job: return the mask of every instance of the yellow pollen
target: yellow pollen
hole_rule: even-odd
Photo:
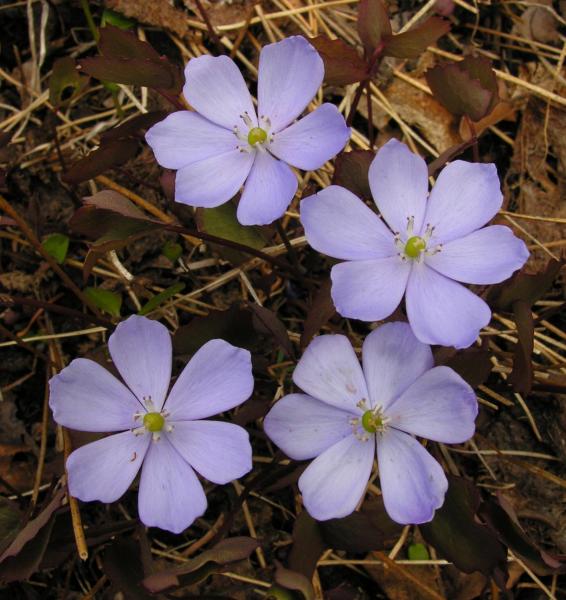
[[[248,143],[252,146],[258,143],[264,143],[267,139],[267,132],[263,129],[259,127],[255,127],[249,130],[248,137]]]
[[[407,240],[404,250],[405,254],[409,257],[414,259],[419,257],[422,251],[426,250],[426,243],[424,239],[418,236],[413,236]]]
[[[164,426],[165,422],[164,418],[160,413],[154,412],[149,412],[144,415],[143,419],[143,423],[146,429],[151,432],[158,432],[162,430]]]

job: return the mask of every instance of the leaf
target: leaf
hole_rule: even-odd
[[[346,188],[360,198],[368,200],[372,198],[368,177],[369,167],[375,156],[373,152],[365,150],[355,150],[353,151],[340,153],[336,159],[335,164],[335,170],[332,183]]]
[[[438,360],[438,354],[434,355],[438,364],[442,364],[451,368],[463,378],[468,384],[474,388],[485,383],[489,376],[493,367],[491,360],[491,354],[489,351],[476,348],[467,348],[469,349],[457,352],[446,360]]]
[[[137,140],[127,138],[110,141],[91,152],[85,157],[74,163],[72,167],[62,175],[62,180],[67,183],[76,184],[92,179],[110,169],[114,168],[123,164],[135,156],[139,146]]]
[[[258,249],[265,247],[266,242],[259,228],[254,226],[244,226],[239,223],[237,219],[237,209],[233,203],[229,202],[215,208],[201,209],[199,216],[199,230],[203,231],[209,234],[252,247]]]
[[[447,33],[450,29],[450,23],[444,19],[433,16],[420,25],[403,33],[383,37],[384,46],[383,55],[401,58],[413,59],[417,58],[430,46],[436,43],[439,38]]]
[[[180,282],[171,286],[159,293],[154,296],[138,311],[138,315],[145,315],[152,311],[166,301],[174,296],[185,288],[185,283]]]
[[[284,351],[288,357],[294,357],[294,350],[288,335],[287,329],[274,312],[264,307],[254,304],[248,304],[247,307],[252,313],[252,323],[255,330],[262,334],[266,334],[272,337]]]
[[[534,373],[534,369],[532,361],[532,355],[534,348],[534,324],[531,307],[525,300],[517,300],[513,305],[514,318],[517,329],[517,334],[518,340],[515,346],[512,371],[509,380],[512,384],[515,392],[525,394],[530,393],[533,383]]]
[[[139,139],[143,139],[143,132],[152,126],[156,123],[165,119],[168,113],[160,110],[161,111],[152,111],[135,116],[117,126],[105,131],[101,135],[101,143],[103,144],[108,141],[132,137]]]
[[[504,497],[500,496],[501,504],[497,503],[495,499],[491,499],[480,507],[479,514],[486,522],[491,529],[496,532],[500,540],[516,554],[525,561],[530,568],[538,575],[542,576],[559,572],[562,573],[566,572],[566,561],[564,557],[555,557],[537,547],[535,543],[529,539],[519,523],[509,504],[505,501]]]
[[[366,52],[367,57],[371,57],[375,50],[379,47],[383,37],[391,35],[392,31],[387,9],[382,0],[361,0],[358,6],[358,14],[357,25],[358,33]]]
[[[152,597],[144,588],[141,583],[145,575],[143,569],[140,556],[140,548],[139,543],[132,539],[124,539],[116,538],[104,552],[103,563],[103,572],[108,576],[114,587],[122,592],[124,598],[128,600],[151,600]]]
[[[320,35],[309,40],[317,50],[324,62],[324,80],[328,85],[337,86],[342,86],[361,81],[367,78],[367,64],[359,55],[355,48],[350,46],[340,39],[332,40],[325,35]]]
[[[54,521],[53,516],[55,512],[61,505],[66,492],[62,488],[55,495],[42,512],[35,518],[29,521],[0,556],[0,582],[9,582],[27,579],[35,572],[41,561],[49,540]]]
[[[173,88],[176,82],[174,73],[167,67],[168,63],[164,60],[155,61],[146,59],[134,58],[112,58],[105,56],[96,56],[78,60],[80,70],[97,79],[109,81],[126,85],[135,85],[168,90]]]
[[[152,61],[156,61],[160,60],[160,54],[147,42],[140,40],[134,32],[126,31],[118,27],[111,25],[107,25],[100,30],[100,37],[98,45],[101,53],[106,56],[135,59],[144,59]]]
[[[50,235],[42,242],[42,246],[47,253],[55,259],[57,263],[61,264],[64,262],[67,255],[69,244],[69,238],[65,234],[55,233]]]
[[[276,561],[276,569],[274,575],[275,582],[286,589],[297,591],[301,593],[305,600],[314,600],[315,598],[314,589],[310,579],[301,573],[286,568]]]
[[[0,553],[9,546],[15,537],[19,530],[22,517],[20,510],[15,503],[3,497],[0,497]]]
[[[318,332],[333,316],[337,312],[331,297],[331,280],[328,276],[322,283],[320,288],[315,295],[303,325],[303,332],[300,339],[300,346],[303,350]]]
[[[228,310],[222,311],[213,310],[206,316],[194,317],[189,324],[179,327],[173,337],[173,346],[175,354],[192,355],[207,341],[218,338],[223,339],[234,345],[250,349],[256,338],[252,324],[252,314],[248,311],[242,309],[236,305],[232,305]]]
[[[491,66],[491,61],[482,57],[467,56],[462,62],[442,64],[426,71],[425,78],[435,98],[448,110],[453,114],[459,116],[466,115],[474,121],[478,121],[486,116],[495,106],[499,100],[496,76]]]
[[[421,543],[415,543],[408,546],[408,556],[409,560],[428,560],[430,557],[427,549],[425,545]]]
[[[309,515],[306,511],[302,511],[295,520],[292,533],[293,543],[288,559],[290,568],[294,571],[301,573],[310,580],[314,573],[318,561],[327,547],[322,535],[318,522]]]
[[[49,100],[56,108],[62,104],[66,92],[70,89],[72,94],[65,100],[68,100],[80,90],[88,83],[88,78],[80,76],[79,72],[77,71],[75,61],[70,57],[65,57],[57,59],[54,63],[51,76],[49,80]]]
[[[127,18],[122,14],[106,8],[103,11],[101,19],[101,28],[110,25],[116,27],[123,30],[127,30],[131,29],[135,26],[135,22]]]
[[[181,256],[183,252],[183,247],[179,243],[171,241],[167,241],[163,246],[161,251],[164,256],[172,263],[176,263]]]
[[[497,576],[499,580],[507,574],[507,551],[490,529],[477,521],[475,516],[480,503],[479,491],[472,484],[462,478],[449,476],[449,486],[443,506],[437,510],[432,521],[418,526],[426,541],[432,545],[446,559],[453,562],[457,568],[467,573],[479,571],[488,576]]]
[[[100,288],[91,287],[87,287],[84,291],[85,296],[95,304],[97,308],[113,316],[118,317],[120,316],[120,310],[122,302],[122,298],[121,295],[111,291]]]
[[[543,297],[552,286],[562,269],[564,262],[551,259],[544,268],[537,272],[532,274],[521,271],[515,274],[510,280],[492,287],[488,296],[488,303],[501,310],[512,311],[514,303],[519,300],[527,302],[531,306],[538,300]]]
[[[401,526],[391,520],[385,510],[382,498],[363,503],[362,510],[343,518],[324,521],[319,523],[323,538],[328,546],[337,550],[344,550],[348,552],[362,553],[380,549],[386,546],[388,542],[396,539],[402,530]]]
[[[198,582],[214,572],[218,571],[220,567],[226,564],[246,559],[259,545],[257,540],[247,537],[234,537],[223,540],[211,549],[204,552],[197,557],[184,563],[179,567],[159,572],[145,578],[142,583],[146,589],[152,593],[158,593],[172,587],[183,586]]]

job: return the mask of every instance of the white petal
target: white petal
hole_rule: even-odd
[[[171,376],[172,350],[171,337],[166,327],[158,322],[145,317],[133,315],[118,325],[113,333],[109,338],[108,345],[113,361],[125,382],[140,401],[148,397],[152,400],[155,410],[159,411],[165,399],[170,382]]]
[[[360,413],[360,408],[356,405],[362,401],[368,402],[368,393],[362,370],[353,348],[347,337],[342,335],[324,335],[313,339],[305,351],[294,371],[293,378],[294,383],[305,392],[316,399],[348,412]]]
[[[320,521],[336,518],[341,518],[351,514],[362,499],[371,474],[375,453],[375,439],[373,435],[365,442],[357,439],[354,435],[350,435],[331,447],[315,459],[303,473],[300,478],[298,484],[303,497],[303,502],[307,510],[312,517]]]
[[[368,335],[364,341],[362,354],[363,358],[363,369],[369,392],[372,407],[379,406],[385,410],[416,380],[424,373],[433,367],[434,362],[430,346],[419,342],[413,333],[408,323],[395,322],[382,325]]]
[[[300,115],[314,96],[322,82],[324,74],[324,67],[322,59],[310,43],[303,36],[290,36],[279,42],[264,46],[260,54],[258,77],[258,115],[269,118],[274,132],[280,131]]]
[[[302,460],[314,458],[342,439],[352,434],[353,430],[350,420],[358,415],[340,409],[325,403],[305,394],[289,394],[280,399],[271,409],[264,419],[264,430],[270,438],[286,455],[295,460]]]
[[[258,151],[252,168],[242,193],[237,212],[238,221],[244,225],[260,225],[269,224],[283,215],[293,198],[298,186],[297,178],[287,164],[275,158],[265,151]]]
[[[197,420],[215,415],[235,407],[244,402],[252,393],[254,384],[250,352],[236,347],[221,339],[214,339],[203,345],[194,355],[179,376],[170,393],[165,408],[170,414],[170,421]]]
[[[406,145],[393,139],[380,148],[370,166],[369,173],[369,183],[374,200],[382,216],[393,231],[397,233],[406,233],[409,217],[413,217],[415,236],[419,232],[422,226],[425,212],[428,189],[428,171],[425,161],[417,155],[411,152]]]
[[[432,521],[435,510],[442,506],[448,485],[447,479],[439,463],[424,449],[422,445],[409,435],[391,428],[377,438],[377,451],[381,488],[386,511],[393,520],[401,524],[418,524]]]
[[[388,257],[396,254],[393,235],[374,212],[360,199],[343,187],[332,185],[313,195],[302,200],[300,206],[300,216],[308,242],[316,250],[333,257],[345,260],[363,260]]]
[[[226,56],[213,57],[208,55],[204,55],[190,60],[185,69],[186,82],[183,91],[184,96],[196,111],[214,123],[231,130],[236,126],[241,127],[243,132],[249,130],[240,116],[247,113],[253,124],[257,127],[257,119],[252,100],[243,77],[233,60]]]
[[[252,450],[248,434],[244,428],[231,423],[205,420],[201,421],[184,421],[172,423],[174,429],[166,435],[179,453],[199,474],[208,480],[218,484],[225,484],[241,477],[252,469]]]

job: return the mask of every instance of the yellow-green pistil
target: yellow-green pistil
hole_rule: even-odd
[[[258,143],[264,143],[267,139],[267,132],[263,129],[259,127],[255,127],[250,129],[248,135],[248,143],[253,146]]]
[[[149,412],[144,415],[143,419],[143,423],[146,429],[151,432],[158,432],[162,430],[164,426],[165,422],[164,418],[160,413],[156,412]]]
[[[426,250],[426,243],[424,239],[418,236],[413,236],[408,239],[405,245],[404,251],[407,257],[415,259],[419,257],[422,251]]]
[[[363,413],[361,420],[362,427],[369,433],[375,433],[383,429],[384,423],[382,418],[380,414],[376,414],[373,410],[368,410]]]

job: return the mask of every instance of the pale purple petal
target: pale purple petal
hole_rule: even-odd
[[[396,254],[393,235],[374,212],[350,191],[342,187],[333,185],[301,201],[300,206],[300,216],[308,242],[315,250],[333,257],[348,260],[362,260],[387,257]]]
[[[298,182],[295,175],[287,164],[275,158],[265,151],[258,151],[249,176],[247,180],[238,205],[237,214],[238,221],[244,225],[262,225],[271,223],[278,218],[282,216],[292,200],[298,187]]]
[[[249,130],[240,116],[247,113],[253,124],[257,127],[257,118],[250,94],[243,77],[233,60],[226,56],[213,57],[208,55],[204,55],[190,60],[185,69],[185,76],[186,82],[183,89],[183,94],[191,106],[199,113],[214,123],[231,130],[237,125],[244,131]]]
[[[408,284],[406,296],[406,306],[409,322],[417,338],[424,343],[465,348],[471,345],[477,338],[482,327],[486,326],[491,318],[491,311],[485,302],[462,285],[443,276],[424,264],[414,265]]]
[[[134,414],[142,410],[142,406],[131,392],[116,378],[102,366],[91,360],[80,358],[75,360],[49,381],[50,393],[49,402],[55,421],[62,426],[81,431],[104,432],[125,430],[135,426]]]
[[[270,119],[272,131],[277,133],[300,115],[312,99],[322,83],[324,72],[323,62],[318,53],[308,41],[302,36],[291,36],[279,42],[264,46],[260,54],[258,77],[258,113],[260,117],[264,116]]]
[[[149,434],[136,435],[130,431],[114,434],[83,446],[72,452],[66,463],[68,477],[69,491],[72,496],[84,501],[98,500],[107,503],[116,501],[125,493],[139,471],[149,446],[151,438]]]
[[[419,232],[423,222],[428,191],[428,172],[426,163],[422,158],[411,152],[407,146],[393,138],[383,146],[377,153],[370,166],[369,173],[369,183],[374,200],[380,212],[387,223],[395,233],[406,233],[409,216],[414,218],[414,231]]]
[[[390,426],[408,433],[443,443],[461,443],[473,437],[475,427],[475,420],[478,410],[478,404],[474,391],[455,371],[445,366],[439,366],[430,370],[417,379],[386,411]]]
[[[447,277],[466,283],[475,284],[490,284],[502,282],[510,277],[514,272],[522,267],[529,257],[529,252],[524,242],[514,235],[510,228],[498,225],[493,225],[476,231],[443,245],[441,251],[425,257],[425,261],[428,265]]]
[[[236,347],[221,339],[214,339],[203,345],[194,355],[179,376],[167,399],[166,409],[170,414],[170,421],[196,420],[209,417],[233,408],[249,398],[253,390],[254,382],[252,373],[251,356],[249,351]]]
[[[270,438],[286,455],[295,460],[306,460],[317,456],[342,439],[352,434],[353,428],[349,421],[353,418],[359,417],[359,413],[348,412],[322,402],[305,394],[289,394],[278,401],[265,417],[263,426],[266,433]]]
[[[179,453],[199,474],[208,480],[218,484],[225,484],[241,477],[252,469],[252,450],[248,434],[244,428],[231,423],[215,421],[183,421],[172,423],[174,429],[166,435]]]
[[[215,124],[194,112],[184,111],[179,111],[171,114],[148,130],[145,137],[147,142],[153,150],[157,162],[163,167],[176,170],[196,162],[234,150],[239,142],[233,132]]]
[[[298,484],[303,497],[303,503],[309,514],[317,520],[322,521],[335,518],[341,518],[351,514],[362,499],[371,474],[375,453],[375,437],[371,436],[365,443],[354,436],[350,435],[334,445],[317,457],[307,468],[300,477]]]
[[[371,407],[379,406],[385,410],[416,380],[424,373],[433,367],[434,362],[430,346],[419,342],[413,333],[408,323],[395,322],[382,325],[370,333],[365,339],[362,350],[363,362],[363,370],[368,388]]]
[[[108,347],[114,363],[125,382],[140,401],[149,397],[155,406],[155,410],[159,411],[165,399],[171,378],[172,346],[170,334],[166,327],[158,322],[145,317],[133,315],[118,325],[108,341]]]
[[[368,393],[362,370],[353,348],[347,337],[342,335],[324,335],[313,339],[303,354],[296,367],[293,374],[293,381],[301,390],[318,400],[348,412],[360,413],[360,409],[357,404],[368,399]]]
[[[221,205],[237,194],[248,176],[253,165],[255,154],[251,152],[244,152],[236,149],[220,155],[211,157],[188,165],[177,171],[175,182],[175,201],[181,203],[196,207],[212,208]]]
[[[195,519],[203,515],[207,507],[207,500],[202,486],[192,468],[181,456],[170,443],[166,436],[162,436],[158,441],[152,442],[146,456],[141,473],[138,498],[138,507],[140,520],[148,527],[153,526],[176,533],[180,533],[192,524]]]
[[[337,311],[344,317],[368,321],[376,321],[386,318],[397,308],[404,294],[411,269],[411,265],[407,262],[403,262],[397,255],[388,258],[340,263],[332,268],[331,273],[332,284],[331,295]]]
[[[419,442],[409,435],[394,429],[389,429],[377,438],[377,451],[381,488],[386,511],[393,520],[401,524],[418,524],[431,521],[436,510],[442,506],[448,486],[448,482],[440,464],[429,454]]]
[[[350,136],[350,130],[346,125],[344,118],[333,104],[325,103],[295,123],[275,134],[274,139],[269,145],[269,149],[275,156],[289,164],[303,170],[314,170],[321,167],[343,149]]]
[[[445,243],[472,232],[486,224],[497,212],[501,206],[503,198],[500,189],[500,184],[495,164],[472,163],[458,160],[451,163],[441,171],[429,197],[425,219],[425,223],[434,227],[433,243]]]

